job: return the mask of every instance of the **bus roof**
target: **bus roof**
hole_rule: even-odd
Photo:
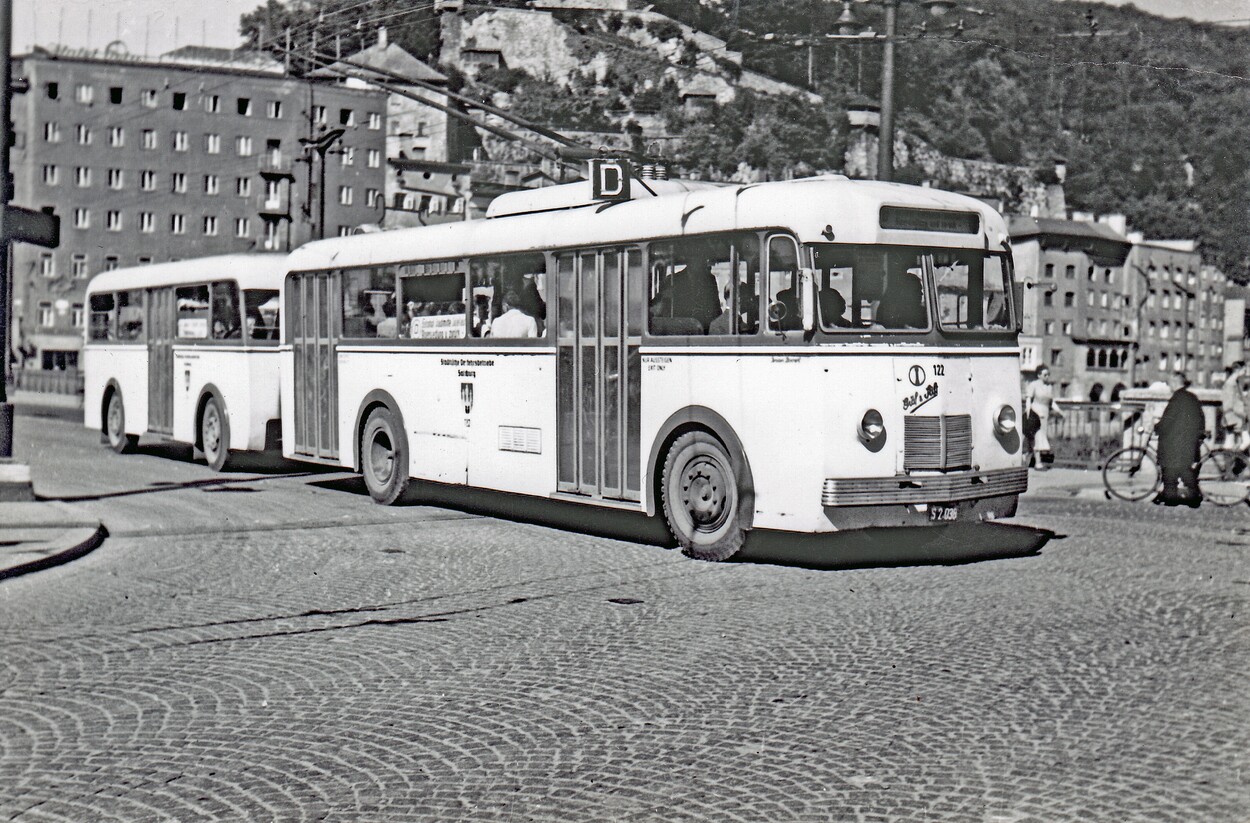
[[[268,254],[230,254],[116,269],[95,275],[88,284],[87,293],[94,293],[205,282],[227,279],[236,280],[241,288],[279,288],[287,268],[285,254],[272,253]]]
[[[804,243],[824,242],[1002,249],[1007,239],[1006,222],[993,208],[973,198],[934,189],[900,184],[850,180],[838,174],[790,181],[732,186],[657,186],[657,196],[637,193],[641,183],[635,182],[635,199],[617,203],[588,201],[589,186],[584,182],[551,187],[530,198],[537,211],[516,213],[510,201],[497,217],[310,242],[292,252],[288,262],[292,271],[391,264],[411,260],[451,260],[483,255],[638,242],[650,239],[736,230],[786,229]],[[907,218],[885,228],[882,208],[890,206]],[[955,215],[963,220],[924,220],[935,215]]]

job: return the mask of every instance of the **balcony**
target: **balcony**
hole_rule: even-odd
[[[257,212],[260,216],[275,219],[291,219],[289,195],[284,192],[275,196],[266,194],[256,196],[255,205]]]
[[[295,159],[279,153],[268,152],[258,157],[258,168],[261,175],[266,178],[273,179],[287,178],[294,179],[294,165]]]

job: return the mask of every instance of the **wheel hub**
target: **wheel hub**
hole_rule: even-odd
[[[373,439],[370,445],[370,463],[375,477],[383,484],[389,481],[394,461],[394,454],[389,443],[382,437],[378,436]]]
[[[684,473],[682,487],[682,498],[684,506],[697,526],[706,526],[717,523],[724,516],[726,505],[726,485],[724,476],[719,466],[709,461],[703,460],[691,464]]]

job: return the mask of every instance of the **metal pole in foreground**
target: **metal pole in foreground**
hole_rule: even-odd
[[[0,0],[0,136],[0,202],[0,348],[0,441],[0,461],[12,458],[13,406],[8,402],[6,383],[9,371],[10,350],[9,346],[11,307],[9,287],[9,232],[5,215],[10,199],[9,185],[10,164],[8,140],[12,98],[11,53],[12,0]]]
[[[886,30],[884,43],[882,68],[879,137],[878,170],[877,179],[883,181],[893,181],[894,110],[894,51],[896,32],[896,17],[898,6],[898,0],[884,0]]]

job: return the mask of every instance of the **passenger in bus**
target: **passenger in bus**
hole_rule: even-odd
[[[540,293],[534,276],[530,274],[523,274],[510,276],[505,281],[504,292],[510,291],[517,295],[519,302],[516,308],[533,318],[541,330],[546,318],[546,305]]]
[[[489,335],[491,329],[490,298],[487,294],[475,294],[473,300],[473,313],[471,323],[471,333],[473,337],[485,337]]]
[[[889,276],[875,315],[875,323],[887,329],[908,328],[924,328],[929,324],[923,298],[923,288],[919,277],[909,271],[900,271]]]
[[[793,276],[791,286],[776,293],[774,301],[769,310],[771,320],[774,329],[780,331],[796,331],[802,329],[802,321],[798,283],[798,278]]]
[[[715,279],[707,259],[699,252],[693,251],[686,254],[686,264],[684,268],[673,273],[668,279],[668,291],[672,301],[674,316],[693,318],[700,327],[699,335],[707,332],[711,323],[719,314],[721,304]]]
[[[819,304],[822,326],[850,327],[850,322],[846,315],[847,303],[844,297],[836,288],[829,287],[819,290]]]
[[[683,335],[703,335],[706,331],[696,318],[682,316],[678,317],[672,316],[673,306],[671,292],[665,288],[670,284],[666,280],[661,286],[661,290],[652,301],[649,307],[650,325],[651,334],[664,336]]]
[[[538,327],[534,318],[519,308],[519,304],[522,298],[514,291],[510,290],[504,294],[502,306],[504,312],[492,322],[489,334],[493,338],[538,338]]]
[[[382,319],[378,321],[375,327],[375,333],[377,337],[386,338],[392,338],[396,337],[397,331],[397,320],[395,316],[396,306],[393,297],[388,297],[382,305]]]

